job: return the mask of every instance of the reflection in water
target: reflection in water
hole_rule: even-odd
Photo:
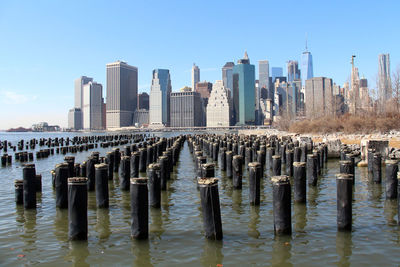
[[[36,241],[37,237],[36,234],[37,230],[36,225],[37,227],[36,220],[37,213],[36,209],[26,209],[28,210],[24,210],[24,216],[25,220],[24,225],[24,231],[23,238],[25,242],[24,252],[25,251],[31,251],[37,249],[34,245]]]
[[[16,205],[16,221],[18,225],[18,226],[22,226],[22,224],[23,224],[25,220],[24,215],[24,210],[23,205]]]
[[[233,190],[232,195],[232,208],[237,214],[241,214],[243,212],[242,205],[242,190]]]
[[[124,210],[130,212],[130,192],[128,191],[121,191],[121,196],[122,202],[121,200],[122,207]]]
[[[219,240],[218,241],[214,240],[212,240],[204,239],[204,247],[203,252],[201,256],[201,265],[204,266],[221,266],[224,258],[224,256],[222,253],[223,241]]]
[[[292,266],[294,265],[290,262],[291,256],[291,237],[292,236],[289,235],[285,236],[276,236],[274,240],[271,261],[271,266]]]
[[[257,239],[260,237],[260,233],[258,230],[258,225],[260,222],[260,218],[259,214],[260,208],[259,206],[250,206],[250,220],[248,226],[249,227],[248,234],[250,236]]]
[[[69,253],[67,257],[68,260],[72,261],[73,265],[74,266],[78,267],[79,266],[90,266],[86,261],[87,257],[89,256],[88,243],[87,241],[70,241],[69,244],[69,249],[70,249]]]
[[[340,258],[338,264],[338,266],[350,266],[350,262],[349,260],[352,254],[352,245],[353,247],[352,238],[352,233],[350,232],[337,231],[336,238],[336,249],[337,253]]]
[[[161,235],[164,233],[165,229],[163,228],[162,213],[161,209],[157,208],[150,208],[150,214],[151,222],[149,230],[152,233],[157,237],[160,239],[161,239]]]
[[[163,221],[167,223],[169,222],[169,204],[170,206],[169,200],[171,197],[171,191],[162,191],[161,194],[161,204],[163,212],[162,216]],[[167,185],[168,187],[168,184]]]
[[[380,202],[380,201],[382,197],[382,184],[378,184],[374,183],[372,181],[368,183],[368,191],[369,191],[371,195],[370,196],[370,200],[376,202]]]
[[[384,203],[384,214],[388,225],[397,225],[397,222],[395,218],[397,211],[398,203],[396,199],[386,199]]]
[[[56,214],[54,218],[54,234],[59,241],[66,241],[68,238],[68,210],[66,209],[58,209],[57,207],[56,212]]]
[[[132,252],[134,256],[133,266],[153,266],[151,262],[150,247],[150,245],[149,240],[133,240],[132,243]]]
[[[318,201],[317,200],[319,196],[320,192],[320,183],[318,182],[319,183],[315,186],[308,186],[308,196],[307,200],[310,206],[312,207],[316,207],[318,205]]]
[[[102,209],[98,208],[96,212],[97,216],[96,225],[96,231],[98,232],[99,242],[103,242],[108,240],[109,236],[111,235],[110,226],[110,222],[109,209]]]
[[[307,225],[307,205],[304,203],[295,203],[294,206],[294,216],[295,222],[294,227],[296,232],[305,232],[304,229]]]

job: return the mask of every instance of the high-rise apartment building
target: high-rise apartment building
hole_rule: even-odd
[[[196,92],[191,91],[185,92],[172,92],[170,97],[171,105],[170,113],[171,127],[185,127],[204,126],[203,121],[203,113],[202,100],[200,94]]]
[[[306,51],[302,53],[301,58],[301,76],[302,86],[306,86],[305,85],[306,80],[313,78],[313,65],[312,56],[310,52],[309,52],[306,47]]]
[[[378,71],[378,88],[380,101],[382,106],[384,106],[387,100],[389,100],[392,96],[391,82],[390,71],[390,58],[389,54],[379,54],[378,58],[379,62]]]
[[[222,71],[222,75],[223,85],[227,90],[232,91],[233,85],[232,75],[233,71],[234,63],[232,62],[228,62],[223,66]]]
[[[128,126],[132,125],[134,112],[137,107],[138,77],[138,70],[136,67],[128,65],[126,62],[118,61],[117,62],[106,64],[107,74],[107,88],[106,105],[107,109],[106,114],[107,128],[115,128]]]
[[[269,87],[269,61],[267,60],[263,60],[259,61],[259,86],[258,86],[261,90],[261,88],[265,88],[267,91],[268,93]]]
[[[315,117],[320,117],[325,115],[331,115],[335,112],[334,108],[335,104],[333,93],[333,84],[332,79],[323,77],[315,77],[310,79],[306,80],[305,91],[305,102],[306,116],[310,118]]]
[[[255,106],[256,102],[255,89],[255,66],[251,64],[246,51],[242,60],[238,60],[238,64],[234,66],[233,71],[233,90],[234,120],[237,125],[255,125]]]
[[[138,102],[137,109],[142,109],[149,110],[149,94],[145,93],[147,92],[143,92],[139,94],[138,95]]]
[[[171,82],[169,70],[165,69],[155,69],[153,71],[152,86],[151,84],[150,98],[149,123],[153,125],[163,125],[167,126],[170,124],[170,120],[169,116],[170,112],[170,104]]]
[[[218,127],[216,126],[224,127],[228,127],[230,122],[230,109],[229,98],[227,89],[223,85],[223,81],[219,80],[213,84],[212,89],[206,111],[207,123],[207,127]]]
[[[83,128],[86,130],[102,130],[103,128],[102,118],[103,104],[102,91],[103,89],[101,84],[91,81],[83,86]]]
[[[295,80],[300,79],[300,71],[298,67],[298,61],[293,60],[289,60],[287,63],[287,75],[288,79],[287,82],[289,83],[294,81]]]
[[[192,86],[192,90],[195,91],[196,87],[196,85],[200,80],[200,71],[199,67],[194,64],[193,63],[191,75]]]

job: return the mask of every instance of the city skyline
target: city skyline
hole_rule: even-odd
[[[121,59],[138,68],[138,92],[150,92],[151,71],[156,68],[170,69],[172,92],[191,83],[191,67],[194,61],[201,70],[201,80],[213,81],[222,79],[220,70],[226,62],[236,62],[246,49],[253,61],[268,60],[270,67],[280,67],[286,70],[286,61],[291,60],[301,61],[301,55],[304,51],[305,32],[308,33],[308,51],[312,52],[314,77],[330,77],[337,84],[342,86],[350,76],[349,58],[355,53],[360,75],[367,78],[370,87],[375,87],[378,70],[378,55],[390,53],[391,71],[395,71],[400,62],[400,52],[396,45],[398,37],[392,34],[396,29],[395,11],[399,5],[395,0],[383,3],[347,2],[324,3],[312,2],[307,4],[292,2],[290,6],[303,15],[311,9],[314,16],[304,19],[299,16],[281,20],[278,14],[271,14],[266,21],[263,15],[266,10],[278,9],[278,4],[257,1],[243,5],[228,5],[223,0],[219,3],[210,2],[200,6],[190,3],[160,3],[156,5],[144,3],[128,3],[116,6],[104,3],[81,3],[78,11],[72,3],[30,2],[9,2],[2,3],[0,26],[5,41],[0,46],[2,53],[2,64],[0,74],[0,93],[3,101],[1,111],[13,113],[13,118],[2,120],[0,129],[21,126],[29,127],[34,123],[44,121],[66,127],[68,122],[64,112],[74,106],[74,79],[83,75],[91,77],[103,86],[103,96],[107,91],[105,64]],[[192,20],[193,10],[207,14],[207,19]],[[289,35],[279,34],[294,22],[297,28]],[[240,10],[243,17],[241,22],[232,20],[231,16]],[[81,41],[90,31],[92,39],[90,45]],[[232,25],[223,31],[217,30],[229,19]],[[158,46],[155,37],[166,39],[162,47]],[[165,15],[165,10],[173,10],[181,16]],[[159,19],[153,21],[146,15],[151,11]],[[155,29],[155,25],[162,21],[166,25],[161,29]],[[278,42],[267,42],[273,36],[279,36]],[[352,18],[345,20],[338,19],[337,14]],[[388,14],[373,20],[369,19],[383,13]],[[201,40],[200,35],[208,35],[205,41]],[[254,36],[265,36],[255,42]],[[110,37],[121,41],[109,42]],[[240,33],[242,38],[234,37]],[[205,42],[210,38],[214,42]],[[89,15],[86,10],[92,10]],[[26,114],[28,108],[31,112]]]

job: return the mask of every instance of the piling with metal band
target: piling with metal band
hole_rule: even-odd
[[[74,177],[72,178],[68,178],[68,213],[69,231],[68,235],[70,240],[87,240],[88,230],[88,217],[87,213],[88,197],[88,187],[87,183],[88,179],[83,177]]]
[[[305,203],[306,201],[306,163],[304,162],[294,162],[293,165],[294,188],[294,202],[301,203]]]
[[[98,208],[108,208],[109,206],[109,202],[108,181],[108,165],[106,164],[102,163],[100,164],[96,164],[95,167],[95,176],[96,198],[96,203]]]
[[[131,228],[131,237],[135,239],[148,239],[148,225],[149,221],[148,216],[148,197],[147,178],[131,178],[130,192],[131,198],[131,215],[132,219]]]
[[[308,149],[307,144],[303,144],[305,145],[301,146],[301,162],[307,162]]]
[[[220,151],[220,165],[221,171],[226,171],[226,148],[221,148]]]
[[[153,147],[154,146],[150,145],[147,147],[147,151],[146,164],[147,166],[152,163],[153,163]]]
[[[374,151],[375,153],[374,149],[370,149],[372,148],[368,149],[367,154],[368,168],[368,172],[372,174],[373,170],[373,161]]]
[[[387,160],[385,161],[386,169],[386,183],[385,181],[386,187],[386,199],[393,199],[397,198],[397,192],[398,182],[397,178],[398,168],[398,161],[396,160]]]
[[[113,151],[111,151],[106,153],[106,163],[108,166],[108,178],[109,180],[113,180],[114,166],[114,156]]]
[[[256,156],[256,161],[260,163],[262,172],[263,172],[264,169],[265,159],[263,155],[263,152],[260,150],[259,149],[256,153],[257,157]]]
[[[353,171],[354,171],[354,167],[352,161],[350,160],[341,160],[340,162],[339,160],[340,166],[340,173],[347,174],[351,174],[353,179],[353,184],[355,183],[354,180],[355,179]],[[354,157],[353,160],[354,162]]]
[[[121,154],[119,150],[120,149],[115,149],[114,151],[113,149],[114,160],[114,164],[113,168],[114,166],[113,172],[117,172],[119,171],[119,167],[121,159]]]
[[[95,169],[96,159],[92,157],[91,157],[87,160],[86,165],[86,176],[88,179],[87,184],[88,188],[88,191],[94,191],[95,189]]]
[[[223,237],[221,216],[220,209],[219,195],[218,190],[218,178],[199,178],[198,181],[198,187],[200,191],[201,202],[203,219],[204,229],[206,238],[216,240],[221,240]]]
[[[294,162],[300,162],[301,160],[301,148],[299,147],[295,147],[294,150]]]
[[[306,174],[309,186],[310,185],[315,186],[317,185],[318,177],[318,167],[317,156],[314,154],[311,154],[307,155],[307,162],[306,166],[307,166]]]
[[[149,205],[154,208],[160,208],[161,206],[161,188],[160,169],[160,165],[157,163],[153,163],[148,166],[147,175],[148,175],[149,191]]]
[[[85,160],[84,163],[83,161],[81,165],[80,163],[80,166],[79,177],[85,177],[87,176],[86,171],[87,167],[86,163],[87,164]]]
[[[68,208],[68,185],[69,167],[68,163],[64,162],[65,163],[58,164],[56,165],[55,172],[55,180],[56,202],[56,207],[61,208],[59,209],[64,209]]]
[[[147,149],[143,148],[140,148],[139,151],[140,156],[138,157],[140,157],[139,162],[139,172],[146,172],[147,154]]]
[[[286,151],[286,168],[287,176],[288,174],[291,178],[293,175],[293,165],[294,155],[294,151],[289,149],[287,150]]]
[[[42,192],[42,176],[41,174],[37,174],[36,177],[36,192]]]
[[[130,166],[130,157],[128,156],[123,156],[121,159],[119,170],[119,178],[120,186],[121,190],[128,191],[129,191],[130,187],[130,177],[131,173]]]
[[[24,191],[23,198],[24,208],[27,209],[32,209],[36,208],[36,180],[35,165],[33,164],[25,164],[23,168],[23,193]]]
[[[338,230],[343,231],[351,231],[352,225],[352,195],[353,179],[351,174],[336,174],[337,192],[337,224]]]
[[[233,177],[232,176],[233,169],[232,168],[233,152],[231,151],[227,151],[226,154],[226,176],[229,178]]]
[[[211,163],[206,163],[201,165],[202,175],[202,176],[200,177],[205,178],[215,177],[215,164]]]
[[[242,156],[238,155],[235,155],[233,158],[232,163],[232,167],[233,181],[232,179],[234,189],[241,189],[242,187],[242,178],[243,172],[242,168],[243,164],[243,160]]]
[[[24,196],[23,187],[23,180],[16,180],[14,181],[15,189],[15,201],[17,205],[22,205],[23,203]]]
[[[166,189],[167,191],[167,180],[169,180],[170,174],[168,171],[168,166],[167,168],[168,161],[168,157],[166,156],[160,156],[159,158],[160,172],[160,176],[161,190],[165,191]]]
[[[313,151],[313,155],[315,156],[317,164],[317,174],[320,175],[322,170],[321,171],[320,158],[320,151],[316,149],[314,150]]]
[[[207,157],[205,156],[199,156],[198,158],[197,156],[196,165],[197,163],[196,173],[198,178],[202,177],[203,173],[202,175],[202,168],[201,166],[207,162]]]
[[[373,158],[373,182],[376,183],[381,183],[382,181],[382,174],[381,167],[382,161],[381,154],[377,152],[378,153],[374,153]]]
[[[219,146],[218,143],[213,143],[213,147],[212,149],[213,153],[212,157],[213,155],[213,161],[218,161]]]
[[[258,206],[260,203],[260,182],[262,173],[261,168],[261,164],[257,162],[252,162],[248,164],[249,172],[249,195],[250,205],[253,205]]]
[[[279,176],[274,176],[270,179],[273,185],[273,203],[274,225],[274,231],[275,235],[280,235],[291,234],[292,230],[291,221],[291,190],[289,177],[285,175]]]
[[[246,147],[245,150],[245,164],[246,168],[248,168],[248,164],[252,162],[253,160],[253,152],[252,148],[248,147]]]
[[[74,170],[75,157],[73,156],[67,156],[63,158],[65,159],[64,160],[68,165],[68,177],[75,177],[75,168]]]
[[[282,164],[286,164],[286,152],[287,148],[286,144],[283,144],[281,147],[280,154],[281,158],[281,162]],[[279,173],[278,175],[280,175]]]
[[[281,157],[278,155],[274,155],[272,158],[273,162],[272,160],[272,174],[273,176],[277,176],[281,175]]]

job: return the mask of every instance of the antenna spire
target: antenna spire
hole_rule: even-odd
[[[305,49],[307,53],[308,49],[308,45],[307,42],[308,42],[307,38],[308,38],[307,32],[306,31],[305,45]]]

